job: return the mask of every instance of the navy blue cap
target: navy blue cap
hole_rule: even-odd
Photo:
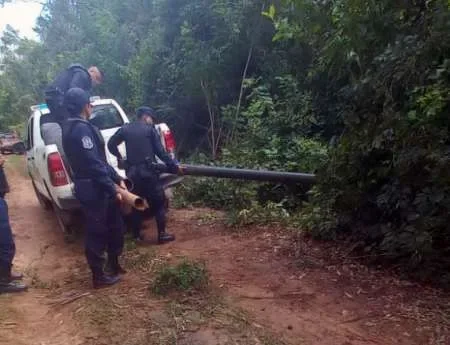
[[[71,88],[65,93],[64,103],[70,115],[74,116],[78,116],[86,105],[90,103],[90,98],[87,92],[80,88]]]
[[[136,111],[136,114],[138,118],[140,118],[145,115],[155,116],[155,113],[153,109],[147,106],[141,106],[143,107],[139,107]]]

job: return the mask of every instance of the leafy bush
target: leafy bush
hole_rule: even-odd
[[[300,186],[286,186],[281,184],[254,182],[243,180],[235,180],[200,177],[185,178],[184,183],[175,190],[176,203],[181,206],[194,205],[222,209],[239,213],[242,210],[248,210],[257,205],[263,206],[269,202],[280,204],[283,208],[294,210],[301,206],[302,200],[300,196],[305,194],[305,190]],[[297,138],[288,145],[284,145],[279,141],[270,142],[264,147],[250,149],[244,146],[228,150],[224,149],[220,160],[213,164],[219,166],[245,168],[309,172],[315,170],[326,161],[327,151],[323,145],[314,140]],[[193,164],[204,163],[199,158],[193,158]]]
[[[292,223],[293,219],[292,217],[284,207],[282,203],[275,203],[270,201],[263,205],[253,201],[249,208],[245,208],[241,210],[233,210],[229,213],[227,221],[228,225],[238,227],[252,225],[258,225],[271,223],[288,224]]]
[[[340,138],[335,149],[330,152],[330,162],[321,172],[318,186],[311,195],[310,203],[303,211],[301,217],[302,225],[321,237],[348,235],[360,244],[359,249],[379,255],[379,259],[400,263],[425,279],[434,279],[440,275],[434,272],[450,269],[450,235],[448,226],[450,219],[450,157],[449,153],[450,67],[449,11],[438,12],[441,3],[437,1],[433,5],[436,11],[425,11],[418,27],[408,27],[409,34],[400,36],[374,57],[362,78],[354,83],[353,89],[346,88],[342,97],[348,105],[342,114],[346,124],[346,130]]]
[[[181,291],[202,290],[207,286],[209,280],[207,271],[205,265],[185,259],[183,261],[175,266],[166,265],[162,267],[156,272],[156,276],[151,288],[153,292],[164,295],[174,291],[183,292]]]
[[[229,210],[243,208],[252,200],[256,199],[256,189],[254,184],[250,184],[237,181],[233,181],[225,179],[221,179],[201,177],[191,177],[185,179],[182,185],[178,186],[175,191],[175,201],[181,206],[193,205],[196,206],[203,206],[212,208]]]
[[[298,86],[292,76],[277,77],[277,87],[272,90],[267,86],[256,80],[249,80],[246,85],[250,88],[248,103],[244,108],[239,123],[238,130],[241,135],[226,148],[222,149],[219,159],[213,162],[203,155],[195,155],[189,160],[193,164],[200,164],[240,168],[287,171],[311,173],[316,171],[328,161],[328,150],[325,144],[319,139],[305,137],[302,133],[312,133],[305,126],[315,121],[310,106],[310,97],[298,90]],[[300,186],[287,186],[279,184],[208,178],[189,178],[176,191],[178,203],[184,206],[191,204],[225,209],[233,213],[231,218],[235,218],[242,210],[243,214],[250,210],[259,213],[268,203],[277,204],[282,208],[291,211],[300,208],[306,191]],[[227,108],[226,113],[234,113]]]

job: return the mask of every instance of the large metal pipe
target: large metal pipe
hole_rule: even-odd
[[[298,173],[275,171],[258,170],[244,169],[228,168],[208,166],[199,166],[195,165],[181,164],[183,175],[200,176],[237,179],[272,182],[291,183],[297,183],[309,185],[316,183],[316,176],[313,174]],[[167,173],[168,171],[166,165],[158,162],[155,166],[158,171]]]
[[[148,208],[149,208],[148,204],[146,200],[134,194],[127,190],[120,188],[122,187],[116,186],[116,192],[121,195],[122,199],[122,211],[125,213],[123,214],[127,214],[131,213],[133,207],[134,208],[140,211],[144,211]]]

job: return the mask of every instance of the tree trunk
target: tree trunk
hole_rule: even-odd
[[[212,159],[215,160],[216,158],[218,147],[218,143],[220,139],[221,133],[221,129],[220,129],[218,137],[216,137],[216,119],[215,112],[211,103],[211,96],[210,96],[207,83],[206,84],[202,79],[201,84],[202,90],[205,97],[206,102],[208,110],[210,122],[210,126],[209,130],[210,140],[211,151]]]

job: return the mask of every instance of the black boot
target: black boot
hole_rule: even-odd
[[[0,294],[5,293],[16,293],[23,292],[28,290],[28,287],[24,284],[19,282],[13,281],[6,283],[8,282],[4,282],[0,281]]]
[[[165,232],[160,232],[158,235],[158,243],[161,244],[167,243],[175,240],[175,236],[167,233]]]
[[[101,274],[94,274],[93,277],[93,285],[95,289],[98,289],[108,287],[113,285],[119,282],[120,281],[120,277],[118,275],[110,276],[103,273]]]
[[[107,273],[113,276],[122,275],[127,273],[125,269],[122,268],[119,262],[119,260],[117,256],[109,256],[108,254],[108,259],[105,270],[106,272]]]
[[[26,291],[28,289],[26,285],[24,284],[12,281],[11,272],[11,267],[10,265],[0,264],[0,294],[3,293],[14,293]]]

